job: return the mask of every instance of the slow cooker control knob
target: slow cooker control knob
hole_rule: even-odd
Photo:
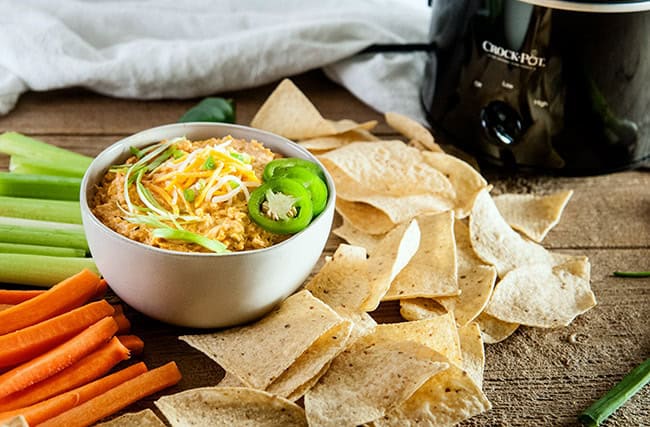
[[[482,126],[492,141],[500,145],[511,145],[516,143],[522,132],[522,120],[516,110],[506,103],[502,101],[492,101],[481,110],[480,118]]]

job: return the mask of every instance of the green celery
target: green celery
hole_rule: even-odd
[[[75,248],[83,250],[87,252],[88,248],[83,227],[75,224],[56,223],[44,221],[37,221],[21,220],[11,221],[13,218],[0,218],[0,242],[61,247]]]
[[[98,273],[97,268],[92,258],[66,257],[49,256],[11,253],[0,256],[0,283],[7,283],[20,284],[49,287],[77,273],[85,268]]]
[[[650,382],[650,357],[631,371],[618,383],[600,399],[579,415],[578,419],[586,426],[598,426],[622,405],[647,384]]]
[[[77,224],[81,224],[80,202],[70,201],[10,197],[0,196],[0,216],[21,218],[47,221]]]
[[[41,165],[34,164],[30,159],[19,156],[11,156],[9,166],[10,172],[14,174],[22,174],[45,175],[67,177],[81,178],[77,172]]]
[[[3,172],[0,172],[0,196],[23,197],[74,201],[78,201],[80,192],[81,179],[74,177],[65,177],[46,175],[23,174]]]
[[[7,243],[0,243],[0,253],[4,254],[9,253],[23,254],[40,255],[63,257],[85,257],[85,251],[81,249],[47,246]]]
[[[53,175],[73,176],[82,177],[92,161],[91,157],[86,156],[49,144],[34,139],[15,132],[6,132],[0,135],[0,152],[23,159],[31,166],[59,172]]]

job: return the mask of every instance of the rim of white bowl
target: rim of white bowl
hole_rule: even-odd
[[[316,223],[325,221],[323,213],[334,208],[336,197],[336,190],[333,179],[327,170],[315,156],[304,148],[290,140],[277,134],[243,125],[224,123],[200,122],[186,122],[162,125],[142,130],[121,139],[108,146],[98,154],[93,159],[82,179],[80,191],[80,207],[84,215],[96,225],[116,238],[126,243],[145,249],[171,256],[186,257],[230,257],[267,252],[283,246],[296,239]],[[95,165],[96,160],[106,152],[125,145],[128,140],[144,133],[169,129],[197,127],[232,129],[237,129],[255,133],[261,136],[259,140],[263,143],[262,139],[267,136],[289,144],[311,161],[316,163],[322,170],[326,178],[328,189],[328,199],[325,209],[304,229],[292,235],[283,241],[265,248],[222,253],[208,252],[187,252],[160,248],[130,239],[107,226],[95,216],[89,205],[87,196],[89,184],[95,186],[96,182],[90,183],[90,172]],[[98,176],[103,177],[106,171]],[[150,141],[151,144],[160,141]]]

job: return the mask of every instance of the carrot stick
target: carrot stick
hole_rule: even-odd
[[[118,330],[117,334],[127,334],[130,332],[131,324],[127,317],[126,317],[120,304],[114,304],[113,307],[115,311],[114,312],[113,317],[118,325]]]
[[[101,419],[117,412],[138,400],[180,382],[181,374],[174,362],[170,362],[165,365],[142,374],[117,386],[90,400],[40,424],[39,427],[53,427],[57,426],[76,427],[83,427],[91,425]]]
[[[118,335],[117,337],[122,344],[130,351],[131,355],[138,355],[142,353],[144,349],[144,344],[143,340],[138,337],[134,335]]]
[[[113,307],[104,300],[94,302],[31,326],[0,336],[0,368],[13,366],[31,359],[48,350],[79,333],[104,317],[111,316],[114,311]]]
[[[0,289],[0,304],[14,305],[28,300],[47,291],[44,290],[12,290]]]
[[[61,371],[95,350],[110,339],[117,330],[117,325],[112,317],[105,317],[69,340],[35,358],[16,367],[0,375],[0,398],[24,389]]]
[[[93,295],[92,299],[102,299],[105,295],[108,289],[108,285],[106,280],[102,278],[98,283],[96,290],[95,295]]]
[[[89,270],[85,269],[79,273],[62,281],[42,294],[0,312],[0,335],[6,334],[42,321],[79,306],[86,302],[96,291],[99,277]]]
[[[109,342],[62,371],[23,390],[0,399],[0,413],[29,406],[90,382],[104,375],[118,363],[129,358],[129,350],[115,337]]]
[[[77,388],[53,397],[49,399],[24,408],[20,408],[9,412],[0,413],[0,421],[10,418],[17,415],[23,415],[30,426],[39,424],[60,414],[86,402],[127,381],[137,377],[147,372],[147,368],[143,361],[136,364]]]
[[[0,304],[0,311],[2,311],[10,308],[14,306],[14,304]]]

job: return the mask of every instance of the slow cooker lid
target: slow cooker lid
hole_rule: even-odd
[[[526,3],[549,8],[581,12],[604,13],[616,13],[631,12],[650,11],[650,1],[629,1],[621,0],[599,1],[584,1],[576,0],[572,1],[552,0],[518,0]]]

